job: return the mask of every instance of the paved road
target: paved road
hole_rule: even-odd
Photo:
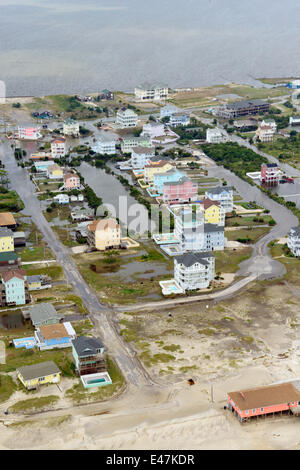
[[[48,222],[43,215],[40,202],[34,194],[34,186],[29,177],[27,170],[17,166],[15,158],[13,157],[9,142],[5,141],[0,150],[0,158],[5,165],[12,186],[19,194],[25,205],[24,213],[31,216],[33,221],[42,233],[45,240],[55,255],[57,260],[63,267],[66,279],[73,288],[75,293],[79,296],[90,313],[90,317],[95,325],[97,333],[100,335],[109,352],[116,361],[120,369],[129,383],[135,386],[142,384],[152,384],[152,381],[127,344],[123,343],[122,339],[116,329],[116,325],[113,320],[113,312],[105,305],[100,302],[94,292],[86,283],[79,272],[70,254],[70,250],[60,242],[52,230]]]

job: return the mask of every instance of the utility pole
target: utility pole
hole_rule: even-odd
[[[211,381],[211,403],[215,402],[214,401],[213,390],[213,384]]]

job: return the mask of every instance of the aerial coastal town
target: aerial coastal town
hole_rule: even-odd
[[[300,416],[299,306],[300,206],[300,79],[263,79],[258,87],[233,83],[219,86],[171,89],[166,83],[143,83],[129,93],[105,89],[88,95],[60,95],[6,98],[0,109],[0,429],[5,428],[0,447],[17,434],[25,447],[44,446],[50,432],[54,448],[59,446],[57,433],[64,432],[71,448],[107,448],[109,438],[113,449],[140,446],[134,434],[138,428],[146,447],[169,448],[173,433],[180,434],[180,417],[186,421],[197,447],[205,447],[217,437],[227,447],[230,440],[242,448],[246,434],[253,430],[248,446],[273,448],[283,428],[291,447],[299,445],[294,433]],[[162,424],[172,416],[171,429],[164,433]],[[149,429],[141,425],[151,417]],[[38,431],[41,443],[33,443]],[[189,448],[188,440],[180,446]]]

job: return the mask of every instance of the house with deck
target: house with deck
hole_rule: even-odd
[[[41,385],[52,384],[56,384],[60,382],[61,378],[61,372],[57,365],[52,361],[46,361],[40,363],[24,366],[17,368],[17,377],[21,382],[27,390],[38,389]]]
[[[80,129],[79,122],[76,121],[72,119],[66,119],[63,124],[63,134],[66,136],[80,137]]]
[[[151,158],[155,156],[155,147],[136,146],[138,147],[132,147],[131,160],[131,165],[133,169],[144,169],[145,167],[149,162]]]
[[[111,379],[107,371],[106,362],[104,351],[104,346],[101,340],[98,338],[80,336],[72,341],[72,352],[75,364],[75,371],[80,377],[84,388],[91,388],[91,387],[108,385],[112,383]]]
[[[173,182],[177,182],[183,178],[186,174],[185,172],[181,171],[180,171],[176,168],[171,168],[171,169],[167,171],[162,173],[163,172],[154,173],[153,176],[153,189],[156,194],[162,195],[163,191],[164,183]]]
[[[1,212],[0,215],[0,228],[5,228],[9,229],[14,230],[17,228],[17,224],[11,212]]]
[[[51,155],[52,159],[59,159],[65,156],[66,152],[66,139],[63,137],[58,137],[60,138],[56,138],[51,141]]]
[[[167,204],[184,203],[190,202],[196,200],[198,195],[198,183],[190,179],[186,176],[182,176],[178,181],[168,181],[163,183],[163,202]]]
[[[210,200],[211,199],[204,199],[201,203],[201,207],[203,208],[205,220],[205,223],[212,224],[225,225],[225,212],[223,208],[221,206],[219,202]]]
[[[49,303],[39,303],[31,306],[26,309],[22,309],[22,312],[25,319],[30,319],[32,323],[35,328],[45,325],[49,325],[58,323],[63,321],[64,317],[64,313],[57,312],[53,305]]]
[[[181,288],[184,294],[186,291],[193,290],[204,289],[208,288],[215,275],[215,260],[213,254],[208,252],[194,252],[192,253],[188,253],[175,257],[174,262],[174,279]]]
[[[233,211],[233,188],[228,186],[220,186],[222,187],[218,187],[212,188],[207,190],[205,194],[205,198],[214,201],[219,202],[220,206],[224,210],[225,214]]]
[[[36,344],[40,350],[50,350],[56,348],[65,348],[73,346],[71,342],[76,338],[76,333],[72,326],[70,322],[65,322],[63,323],[57,323],[49,325],[40,326],[36,328],[35,332]]]
[[[87,226],[87,241],[91,248],[99,251],[103,251],[114,248],[120,248],[121,244],[121,231],[120,226],[116,219],[110,218],[100,220],[96,220]]]
[[[264,416],[271,415],[294,414],[299,415],[300,411],[300,380],[289,381],[265,386],[264,386],[245,389],[228,393],[227,400],[229,409],[238,419],[241,423],[250,419],[257,418]]]
[[[13,306],[24,305],[30,302],[30,296],[28,290],[27,279],[25,270],[18,269],[12,270],[5,271],[1,272],[2,290],[2,298],[1,303],[3,303],[3,293],[5,297],[5,305],[9,306]]]
[[[129,128],[136,127],[138,123],[138,115],[131,109],[125,108],[121,108],[123,109],[118,110],[116,117],[116,124],[117,124],[119,128],[123,129],[124,128]]]
[[[150,160],[149,164],[145,165],[144,172],[144,179],[145,183],[149,185],[153,185],[153,182],[154,174],[158,175],[159,174],[163,174],[169,171],[170,170],[175,168],[175,163],[170,162],[169,160],[159,158],[154,160],[154,159]]]

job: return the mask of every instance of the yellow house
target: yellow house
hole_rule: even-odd
[[[148,165],[145,166],[144,173],[144,180],[148,185],[152,185],[153,183],[153,175],[156,174],[161,173],[165,173],[175,167],[175,164],[169,162],[169,161],[165,160],[161,160],[156,162],[152,162],[150,161]]]
[[[121,240],[121,233],[120,226],[115,219],[111,218],[101,220],[92,222],[88,227],[88,234],[87,238],[89,245],[93,248],[97,250],[102,251],[112,248],[120,248]]]
[[[219,203],[220,202],[213,201],[209,199],[204,199],[203,204],[204,211],[205,223],[209,223],[213,224],[224,225],[225,221],[225,216],[224,212]]]
[[[53,179],[62,179],[64,174],[63,173],[63,168],[56,164],[54,164],[52,165],[47,167],[47,174],[48,178]]]
[[[17,369],[17,376],[26,389],[35,389],[42,385],[46,384],[59,383],[61,378],[61,372],[57,366],[53,361],[47,361],[45,362],[39,363],[27,366],[24,366]]]
[[[6,252],[10,252],[14,251],[14,241],[13,232],[9,229],[0,228],[0,253]]]

